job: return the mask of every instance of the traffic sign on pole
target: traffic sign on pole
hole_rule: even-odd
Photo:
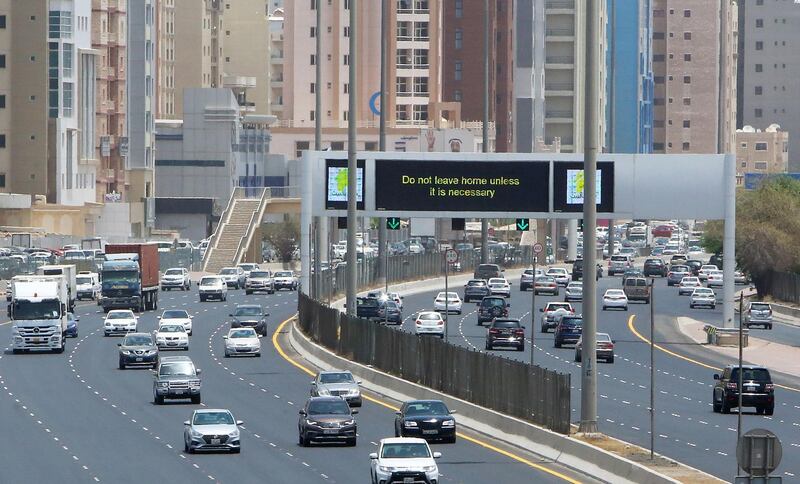
[[[524,231],[529,231],[530,227],[529,219],[525,218],[517,218],[516,221],[516,230],[519,231],[526,232]]]
[[[389,230],[399,230],[400,228],[401,223],[400,218],[396,217],[389,217],[387,218],[386,219],[386,228]]]
[[[540,253],[543,251],[543,246],[542,244],[537,242],[533,246],[533,252],[538,255]]]
[[[453,264],[457,262],[459,258],[458,252],[452,249],[448,249],[445,254],[446,260],[449,264]]]

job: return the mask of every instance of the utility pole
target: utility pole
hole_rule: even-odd
[[[534,250],[531,250],[532,258],[532,267],[533,275],[532,273],[531,310],[531,326],[530,333],[531,337],[530,352],[530,365],[534,366],[535,337],[535,320],[536,316],[535,311],[535,302],[536,298],[535,285],[536,275],[537,257],[538,257]],[[545,259],[546,257],[546,250],[545,252]]]
[[[739,316],[738,345],[738,376],[737,389],[738,395],[737,410],[737,442],[739,442],[741,438],[742,416],[742,396],[743,374],[743,328],[742,324],[743,314],[743,302],[744,292],[742,291],[739,298]],[[740,470],[737,458],[737,475],[739,474]]]
[[[388,47],[388,29],[386,28],[388,13],[388,9],[387,2],[392,0],[381,0],[381,45],[380,68],[380,105],[379,128],[379,150],[382,152],[386,151],[386,121],[387,111],[386,107],[387,73],[387,64],[386,60]],[[387,279],[388,275],[385,269],[388,257],[387,244],[387,238],[386,217],[381,217],[378,221],[378,283],[382,283],[387,286],[388,291]]]
[[[489,32],[490,24],[489,20],[490,12],[490,0],[484,0],[484,49],[483,53],[484,57],[484,87],[482,133],[482,149],[483,153],[489,153],[489,133],[488,129],[489,119],[489,49],[490,45],[489,38]],[[481,263],[488,263],[488,220],[482,217],[481,222]]]
[[[322,119],[320,114],[322,110],[321,67],[321,18],[322,0],[316,0],[315,51],[315,151],[322,151]],[[314,245],[313,264],[314,280],[312,295],[316,298],[320,298],[319,291],[321,284],[321,262],[322,258],[327,251],[322,249],[323,244],[327,247],[327,217],[316,216],[313,221]]]
[[[596,277],[589,277],[596,273],[596,167],[598,151],[598,134],[599,114],[598,110],[599,90],[598,70],[600,34],[600,17],[599,0],[586,0],[585,35],[584,136],[584,202],[583,211],[584,229],[583,272],[584,276],[581,389],[581,419],[578,431],[585,434],[593,434],[598,432],[597,418],[596,321]]]
[[[654,356],[654,340],[655,336],[654,331],[654,278],[651,278],[650,289],[650,375],[650,459],[654,461],[654,441],[655,431],[654,427],[655,421],[655,379]]]
[[[357,102],[358,96],[356,68],[357,64],[357,13],[359,1],[355,0],[350,0],[349,19],[350,26],[349,49],[349,97],[348,104],[348,190],[347,219],[347,265],[346,300],[347,314],[356,316],[357,274],[357,244],[356,240],[357,222],[357,152],[356,147],[357,131]]]

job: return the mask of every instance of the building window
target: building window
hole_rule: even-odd
[[[5,29],[6,27],[6,15],[0,15],[0,29]]]
[[[690,18],[691,16],[691,10],[687,10],[689,9],[683,11],[683,16],[686,18]]]
[[[4,173],[0,173],[0,188],[5,188],[6,186],[6,174]]]
[[[63,75],[66,77],[72,77],[73,61],[73,44],[69,43],[62,43],[62,59]]]
[[[691,40],[692,38],[692,33],[690,32],[684,32],[683,35],[684,40]]]
[[[454,96],[454,101],[460,102],[462,99],[462,91],[460,90],[455,90],[454,93],[453,98]]]
[[[6,146],[6,135],[4,134],[0,134],[0,148],[5,148]]]
[[[428,77],[419,77],[414,79],[414,93],[418,95],[429,95],[428,86]]]
[[[747,143],[746,142],[742,142],[741,144],[740,142],[740,147],[744,149],[748,148],[747,147]]]
[[[691,121],[689,120],[683,120],[683,128],[690,128],[691,126]]]
[[[455,74],[454,78],[457,82],[458,81],[462,80],[463,64],[461,61],[456,61],[454,65],[455,69]]]
[[[428,51],[427,49],[414,49],[414,63],[415,67],[420,68],[426,68],[429,66]]]
[[[296,158],[299,159],[302,157],[302,152],[310,149],[310,142],[308,141],[296,141],[295,146]]]
[[[348,111],[343,111],[343,119],[344,121],[348,121]]]
[[[462,18],[463,16],[463,0],[455,0],[455,17],[458,18]]]
[[[741,161],[741,168],[746,168],[747,166],[747,161]]]
[[[315,93],[315,83],[310,83],[310,93]]]
[[[455,32],[455,49],[461,49],[462,47],[463,35],[463,31],[460,29],[456,29]]]
[[[72,13],[68,11],[51,10],[49,13],[49,20],[48,24],[49,32],[49,38],[59,39],[60,38],[71,38],[72,34]]]
[[[49,53],[48,76],[48,97],[49,117],[56,118],[59,116],[59,47],[58,42],[49,42],[48,45]]]
[[[665,79],[664,76],[654,76],[654,83],[657,84],[663,84],[665,83]]]
[[[654,32],[653,35],[653,39],[656,40],[661,40],[665,39],[665,35],[664,32]]]
[[[654,151],[663,151],[664,149],[664,143],[662,142],[655,142],[654,141],[653,146]]]
[[[665,10],[663,9],[654,9],[653,12],[653,17],[659,18],[657,17],[665,17]]]
[[[755,144],[755,151],[767,151],[768,147],[768,144],[765,142],[758,142],[756,143]]]
[[[665,60],[665,56],[662,54],[654,54],[653,57],[653,62],[664,62]]]
[[[315,38],[316,36],[316,27],[312,26],[311,28],[310,26],[310,36],[311,38]]]
[[[0,95],[0,109],[2,109],[6,108],[6,96],[4,95]]]
[[[687,106],[691,105],[691,98],[685,97],[683,99],[683,105]]]
[[[690,84],[691,82],[691,76],[683,76],[683,83],[686,84]]]
[[[429,35],[428,22],[415,22],[414,25],[415,30],[414,32],[414,36],[416,40],[429,40]]]
[[[310,121],[315,121],[315,111],[313,110],[312,109],[309,113],[310,116],[309,117]]]
[[[349,54],[345,54],[343,57],[343,64],[345,65],[349,65],[349,61],[350,57]]]
[[[757,19],[756,18],[755,23],[756,28],[763,28],[763,19]]]
[[[314,54],[311,54],[310,57],[310,65],[315,65],[316,63],[316,59]]]
[[[757,170],[767,170],[768,168],[768,163],[765,161],[755,161],[754,164],[754,168]]]
[[[755,117],[758,118],[762,118],[763,116],[763,110],[760,108],[755,108],[754,113]]]
[[[653,127],[658,128],[663,128],[664,126],[664,120],[654,120],[653,123]]]
[[[763,90],[762,86],[755,86],[754,89],[754,94],[757,95],[762,95]]]
[[[0,68],[5,68],[6,66],[6,55],[2,54],[0,54]]]
[[[690,143],[688,142],[683,142],[682,145],[682,150],[684,151],[688,151],[690,148]]]
[[[653,104],[656,106],[663,106],[665,103],[665,99],[660,97],[658,97],[653,99]]]
[[[761,41],[756,41],[755,44],[755,50],[759,51],[762,50],[763,50],[763,42]]]
[[[413,116],[415,121],[428,121],[428,110],[427,105],[413,105]]]
[[[350,28],[349,26],[345,26],[343,29],[343,34],[346,38],[350,36]]]
[[[316,10],[316,8],[317,0],[310,0],[310,9],[312,10]]]
[[[685,53],[684,56],[684,61],[689,62],[692,60],[692,54],[690,53]]]
[[[755,72],[759,73],[762,72],[763,72],[763,65],[759,63],[760,64],[755,64]]]
[[[349,94],[349,83],[344,83],[343,86],[343,93],[345,94]]]
[[[756,0],[756,5],[759,6],[763,6],[763,0]]]

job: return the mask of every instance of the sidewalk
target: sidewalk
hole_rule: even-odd
[[[767,367],[775,371],[789,375],[800,377],[800,362],[797,358],[797,349],[790,346],[753,337],[750,332],[748,347],[743,348],[743,361],[748,363]],[[691,318],[677,317],[677,323],[680,331],[695,342],[714,352],[734,359],[738,358],[738,347],[722,347],[707,344],[707,334],[703,328],[708,324]]]

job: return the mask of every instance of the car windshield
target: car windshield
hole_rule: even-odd
[[[173,325],[169,324],[171,325],[163,325],[159,327],[158,332],[161,333],[185,333],[185,328],[181,325]]]
[[[60,306],[59,302],[55,300],[51,301],[45,301],[37,303],[32,303],[25,301],[17,300],[14,305],[14,319],[20,320],[54,319],[59,317],[60,313]]]
[[[190,376],[195,374],[194,365],[190,362],[187,361],[183,362],[166,363],[161,365],[159,369],[159,374],[165,376],[171,376],[175,375],[186,376]]]
[[[261,271],[253,271],[250,273],[250,277],[254,279],[255,278],[269,278],[269,272]]]
[[[234,420],[232,416],[229,412],[199,412],[194,414],[193,425],[234,425]]]
[[[452,300],[454,300],[458,298],[458,297],[457,293],[452,292],[448,292],[450,293],[447,293],[447,299]],[[442,292],[437,295],[437,299],[444,299],[446,294]]]
[[[393,301],[387,301],[383,303],[384,307],[391,309],[397,309],[398,307],[398,305]]]
[[[607,290],[606,292],[606,296],[619,296],[624,295],[624,292],[622,290],[614,289],[612,290]]]
[[[331,399],[332,400],[325,400],[313,401],[308,404],[307,415],[350,415],[350,410],[349,406],[345,400],[339,399],[335,400]]]
[[[103,271],[103,282],[107,285],[112,284],[117,282],[122,283],[139,283],[139,274],[138,270],[111,270],[109,271]]]
[[[477,287],[481,287],[486,285],[486,282],[482,280],[472,280],[468,282],[468,286]]]
[[[547,274],[554,274],[559,275],[564,274],[566,273],[566,269],[562,268],[552,268],[547,271]]]
[[[148,335],[127,335],[124,339],[121,346],[148,346],[152,345],[152,338]]]
[[[745,380],[752,380],[757,381],[770,382],[771,378],[768,370],[764,368],[743,368],[742,379]],[[738,381],[738,368],[733,368],[731,372],[731,381]]]
[[[504,307],[506,303],[504,299],[498,298],[484,298],[481,303],[481,306],[488,307],[486,306],[499,307]]]
[[[255,332],[252,328],[242,328],[244,329],[239,329],[231,331],[228,338],[254,338],[257,336]]]
[[[577,326],[582,326],[582,319],[570,318],[562,318],[560,323],[564,326],[572,327]]]
[[[77,277],[76,280],[76,284],[80,285],[85,284],[91,284],[93,283],[92,278],[88,277]]]
[[[566,310],[570,310],[571,308],[572,307],[568,304],[563,304],[565,303],[559,304],[557,303],[555,304],[552,303],[548,305],[547,310],[548,311],[554,311],[560,309]]]
[[[162,319],[170,319],[187,318],[189,317],[188,313],[184,310],[165,310],[162,316]]]
[[[132,319],[135,317],[134,316],[132,312],[122,311],[119,312],[109,312],[106,318],[107,319]]]
[[[168,269],[165,273],[165,275],[182,275],[183,273],[184,272],[180,269]]]
[[[292,277],[294,273],[290,272],[276,272],[275,275],[275,277]]]
[[[688,266],[680,265],[678,266],[673,266],[672,268],[672,272],[689,272],[689,270]]]
[[[659,259],[649,259],[647,260],[646,260],[645,264],[650,265],[663,265],[663,261]]]
[[[200,284],[201,285],[211,285],[211,286],[220,284],[220,279],[215,277],[205,277],[201,279]]]
[[[222,269],[220,272],[221,275],[227,275],[236,274],[237,272],[237,270],[233,268],[224,268],[226,269]]]
[[[262,314],[262,310],[260,306],[249,306],[245,307],[237,307],[234,313],[234,316],[259,316]]]
[[[536,282],[539,283],[551,283],[555,282],[555,278],[548,276],[537,276],[536,278]]]
[[[710,289],[706,288],[698,288],[693,292],[696,294],[705,295],[709,295],[713,293],[714,292]]]
[[[752,303],[751,305],[751,309],[756,310],[762,311],[765,310],[770,310],[771,308],[772,307],[768,304],[764,303]]]
[[[605,333],[597,333],[596,337],[596,341],[599,342],[611,342],[611,339],[609,335]]]
[[[406,458],[427,458],[431,457],[427,444],[413,442],[415,443],[388,443],[383,445],[382,449],[381,458],[393,459]]]
[[[418,319],[423,320],[437,320],[441,319],[441,316],[437,313],[421,313],[418,317]]]
[[[357,300],[357,304],[358,306],[369,307],[376,307],[378,306],[378,302],[376,298],[358,298]]]
[[[684,277],[681,282],[685,284],[692,283],[699,283],[699,279],[695,277]]]
[[[574,289],[582,289],[582,284],[579,282],[572,282],[568,284],[567,289],[573,290]]]
[[[405,416],[428,415],[449,415],[449,411],[443,402],[436,401],[432,401],[428,402],[412,402],[407,404],[405,411]]]
[[[353,383],[354,380],[351,374],[347,372],[339,372],[335,373],[324,373],[320,375],[320,382],[324,384],[333,383]]]
[[[626,262],[629,260],[627,256],[612,256],[611,259],[612,261],[617,262]]]
[[[495,320],[493,324],[492,323],[492,327],[497,328],[519,328],[520,326],[519,322],[517,321],[501,321]]]

